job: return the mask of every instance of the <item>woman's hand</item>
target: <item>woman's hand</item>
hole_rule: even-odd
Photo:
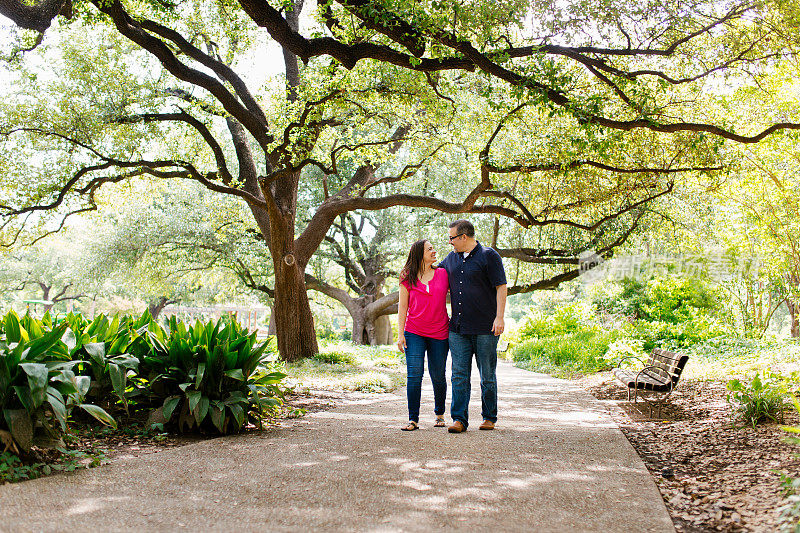
[[[405,336],[401,334],[397,342],[397,346],[399,350],[401,353],[405,353],[406,345],[406,341]]]

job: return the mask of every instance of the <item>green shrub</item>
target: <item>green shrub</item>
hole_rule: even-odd
[[[163,418],[168,422],[176,418],[179,429],[196,427],[216,431],[223,434],[240,431],[248,417],[255,422],[260,422],[271,410],[280,404],[281,389],[277,386],[286,375],[279,372],[267,372],[263,365],[268,356],[276,352],[271,339],[257,346],[256,333],[249,334],[235,321],[223,319],[205,324],[198,321],[187,328],[173,317],[168,323],[169,331],[151,321],[146,332],[149,354],[140,357],[140,372],[146,379],[146,388],[151,397],[161,400]]]
[[[693,320],[699,315],[712,316],[721,308],[720,295],[717,291],[698,278],[686,278],[675,276],[658,276],[645,281],[637,279],[625,278],[615,283],[619,287],[615,290],[594,289],[593,304],[601,311],[612,314],[625,316],[635,320],[663,322],[677,324]]]
[[[566,371],[586,373],[595,372],[609,368],[609,364],[604,357],[610,345],[619,336],[615,330],[607,332],[599,329],[592,329],[556,336],[530,339],[521,343],[514,348],[512,354],[513,360],[532,370],[547,371],[554,369],[562,369]]]
[[[607,365],[612,368],[617,367],[623,359],[633,357],[644,361],[647,356],[647,352],[644,347],[646,343],[641,339],[632,338],[626,337],[619,337],[611,343],[603,357]]]
[[[523,325],[518,331],[517,335],[520,340],[531,338],[539,338],[572,333],[586,328],[590,320],[584,308],[579,304],[571,304],[563,306],[548,314],[540,311],[532,311]]]
[[[345,364],[352,365],[357,363],[355,356],[350,352],[343,350],[323,350],[313,356],[313,359],[319,362],[329,364]]]
[[[76,336],[66,321],[54,326],[48,314],[40,321],[26,314],[22,319],[12,310],[3,317],[3,331],[0,337],[0,409],[3,415],[0,419],[0,429],[10,434],[18,447],[23,450],[29,450],[37,437],[58,440],[66,429],[68,420],[74,408],[80,408],[103,423],[115,427],[115,420],[102,408],[84,401],[92,380],[87,376],[79,376],[72,370],[79,362],[71,359],[70,354],[76,347]]]
[[[632,325],[633,330],[630,335],[643,341],[643,349],[648,352],[656,347],[671,348],[686,348],[713,338],[725,335],[726,331],[723,326],[705,315],[698,315],[683,322],[676,323],[661,321],[649,321],[641,320],[635,321]]]
[[[776,422],[783,419],[783,413],[788,401],[789,391],[787,379],[764,369],[761,373],[756,373],[749,382],[743,382],[737,379],[728,380],[727,388],[730,392],[727,397],[727,402],[734,408],[735,416],[753,427],[761,422],[768,421]]]
[[[149,351],[146,340],[142,335],[152,319],[149,312],[145,311],[139,318],[115,315],[110,320],[104,315],[98,315],[93,321],[89,322],[79,315],[68,314],[63,320],[69,324],[72,331],[76,332],[75,345],[70,351],[70,358],[81,362],[76,367],[79,373],[91,376],[93,384],[89,395],[106,401],[112,394],[124,408],[127,414],[130,400],[139,394],[138,390],[128,390],[128,377],[137,374],[139,359],[130,352],[145,353]]]

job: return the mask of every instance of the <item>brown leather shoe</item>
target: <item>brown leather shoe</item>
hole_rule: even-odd
[[[452,425],[448,427],[448,432],[451,433],[461,433],[466,431],[467,429],[465,425],[459,420],[455,420],[453,424]]]
[[[493,430],[495,427],[495,423],[489,420],[484,420],[482,424],[479,427],[480,430]]]

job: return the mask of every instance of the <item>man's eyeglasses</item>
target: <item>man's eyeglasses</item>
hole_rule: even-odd
[[[449,237],[449,241],[451,242],[455,239],[466,234],[456,234],[458,235],[451,236]]]

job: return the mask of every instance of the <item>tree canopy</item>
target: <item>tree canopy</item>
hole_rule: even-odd
[[[340,216],[401,206],[438,210],[444,213],[491,215],[529,229],[522,238],[496,242],[503,256],[555,268],[545,279],[524,281],[517,290],[551,287],[578,274],[579,252],[590,248],[608,256],[640,227],[649,204],[673,190],[676,181],[690,175],[718,173],[736,157],[730,143],[756,144],[778,131],[800,129],[797,107],[750,105],[745,112],[729,113],[724,100],[732,85],[747,87],[764,102],[780,99],[774,88],[760,86],[766,72],[796,56],[798,16],[789,3],[777,0],[761,2],[579,2],[565,5],[534,1],[413,3],[391,0],[336,0],[305,7],[301,0],[276,5],[260,0],[167,2],[82,2],[26,5],[16,0],[0,0],[0,11],[21,26],[43,32],[60,11],[70,18],[48,29],[43,39],[19,32],[7,53],[15,81],[0,112],[2,171],[13,180],[0,188],[3,243],[16,242],[24,224],[45,233],[59,229],[66,215],[96,209],[99,191],[143,174],[160,180],[193,180],[213,192],[244,202],[271,257],[279,350],[289,360],[317,351],[305,284],[305,268]],[[283,77],[256,76],[253,60],[268,51],[275,42],[283,52]]]

